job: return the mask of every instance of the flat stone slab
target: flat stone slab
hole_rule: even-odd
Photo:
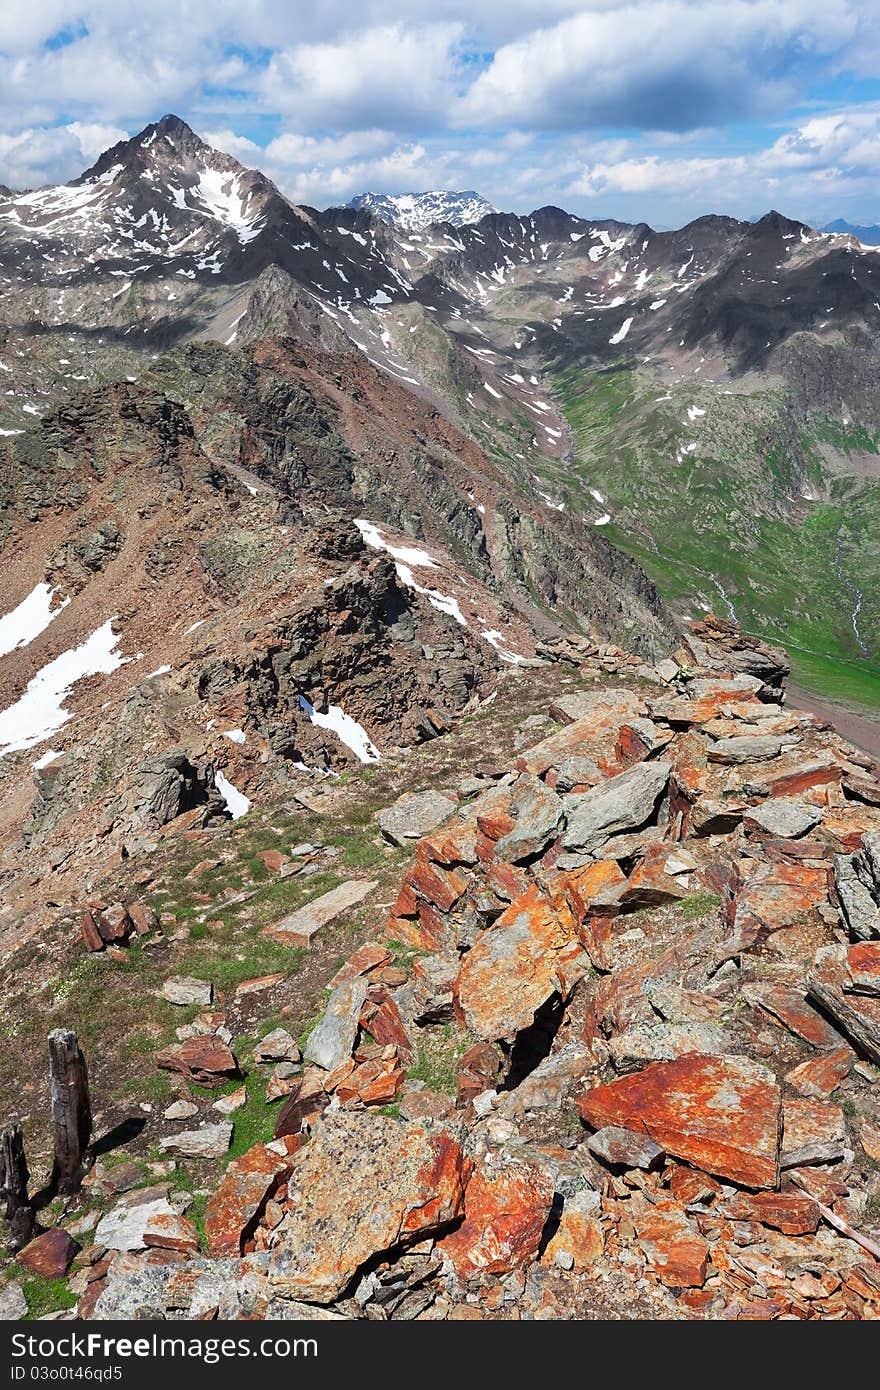
[[[671,1061],[651,1063],[642,1071],[588,1091],[576,1102],[582,1118],[596,1129],[612,1124],[648,1134],[668,1152],[708,1172],[748,1187],[777,1188],[780,1168],[781,1094],[773,1072],[747,1058],[689,1054]]]
[[[308,1038],[304,1053],[305,1061],[331,1072],[351,1056],[358,1030],[361,1012],[366,998],[368,983],[364,976],[357,976],[341,983],[331,994],[325,1013]]]
[[[457,811],[459,803],[452,797],[442,792],[426,790],[416,793],[403,795],[390,806],[383,809],[377,816],[377,822],[385,838],[397,845],[403,845],[410,841],[419,839],[431,833],[448,820]]]
[[[823,818],[821,809],[790,798],[772,798],[761,805],[747,810],[744,817],[746,829],[756,828],[778,838],[789,839],[798,838],[814,827]]]
[[[95,1232],[95,1242],[115,1251],[138,1251],[146,1248],[145,1232],[152,1218],[162,1216],[171,1216],[175,1214],[166,1197],[147,1190],[131,1194],[102,1217]]]
[[[340,885],[317,898],[275,924],[263,929],[265,934],[285,945],[307,947],[319,930],[346,911],[362,902],[378,885],[377,881],[351,880]]]

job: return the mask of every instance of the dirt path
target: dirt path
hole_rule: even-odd
[[[874,716],[846,705],[822,699],[804,691],[795,685],[789,685],[787,704],[794,708],[801,708],[830,721],[843,737],[872,756],[880,759],[880,714]]]

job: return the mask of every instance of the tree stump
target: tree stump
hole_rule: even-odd
[[[84,1156],[91,1136],[92,1121],[86,1061],[73,1031],[60,1029],[49,1034],[50,1105],[54,1150],[53,1185],[58,1192],[65,1195],[77,1191],[82,1181]]]
[[[21,1128],[17,1121],[13,1120],[0,1134],[0,1199],[3,1203],[3,1214],[11,1229],[11,1245],[13,1249],[20,1249],[32,1238],[34,1227],[34,1216],[28,1195],[29,1173]]]

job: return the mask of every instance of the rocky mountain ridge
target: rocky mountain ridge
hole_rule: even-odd
[[[640,670],[621,653],[596,656],[560,644],[551,716],[524,721],[510,762],[478,768],[454,789],[422,791],[378,810],[383,839],[409,847],[395,901],[369,906],[377,883],[357,876],[263,928],[263,939],[320,955],[322,934],[365,899],[357,934],[299,1042],[283,1025],[245,1039],[241,1010],[296,987],[296,967],[215,992],[209,947],[203,979],[170,974],[185,942],[176,914],[152,910],[149,880],[130,867],[140,906],[94,902],[82,918],[79,950],[108,971],[123,969],[136,935],[161,963],[155,986],[174,1009],[202,1006],[153,1060],[176,1079],[177,1099],[147,1123],[164,1161],[94,1162],[82,1189],[20,1253],[2,1297],[23,1312],[15,1270],[68,1279],[70,1314],[82,1319],[219,1317],[419,1319],[518,1318],[873,1319],[880,1308],[877,1111],[880,785],[877,765],[843,743],[830,727],[781,703],[787,660],[716,619],[692,626],[672,660]],[[324,851],[313,843],[265,853],[281,874]],[[262,1093],[263,1137],[227,1155]],[[210,1189],[200,1216],[186,1184]]]
[[[473,190],[462,191],[436,190],[427,192],[396,195],[377,194],[368,192],[354,196],[346,206],[359,210],[365,210],[387,222],[395,223],[409,231],[422,231],[434,224],[461,226],[477,223],[485,216],[497,211],[486,199]]]

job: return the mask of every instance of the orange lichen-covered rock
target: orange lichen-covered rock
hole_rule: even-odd
[[[488,930],[483,932],[462,962],[454,991],[458,1012],[477,1037],[491,1042],[510,1037],[533,1023],[537,1010],[556,993],[565,993],[559,976],[563,967],[568,990],[577,978],[576,962],[580,959],[580,978],[589,966],[576,936],[571,911],[565,903],[554,903],[533,886],[514,901]]]
[[[670,1061],[651,1063],[642,1071],[590,1090],[580,1097],[576,1105],[583,1119],[595,1129],[610,1124],[646,1132],[669,1153],[711,1173],[754,1188],[778,1188],[781,1117],[781,1095],[774,1076],[767,1068],[742,1056],[721,1057],[691,1053]]]
[[[673,1201],[661,1200],[643,1212],[634,1215],[633,1220],[639,1242],[661,1282],[671,1288],[702,1287],[706,1280],[709,1255],[709,1246],[690,1223],[681,1207]]]
[[[465,1219],[462,1225],[439,1243],[440,1250],[447,1256],[460,1277],[467,1278],[477,1274],[504,1274],[530,1263],[537,1255],[542,1233],[553,1202],[554,1184],[551,1172],[519,1156],[490,1151],[471,1177],[467,1190]]]
[[[229,1164],[218,1188],[208,1200],[205,1218],[205,1232],[209,1250],[213,1256],[241,1255],[246,1238],[255,1224],[262,1206],[290,1169],[292,1159],[276,1150],[282,1146],[258,1143]]]
[[[420,1122],[405,1122],[387,1115],[351,1110],[326,1113],[308,1145],[299,1154],[288,1182],[288,1211],[276,1234],[278,1242],[269,1254],[264,1274],[283,1296],[328,1304],[338,1297],[362,1265],[377,1254],[421,1239],[454,1222],[463,1213],[470,1166],[453,1136],[442,1127]]]

